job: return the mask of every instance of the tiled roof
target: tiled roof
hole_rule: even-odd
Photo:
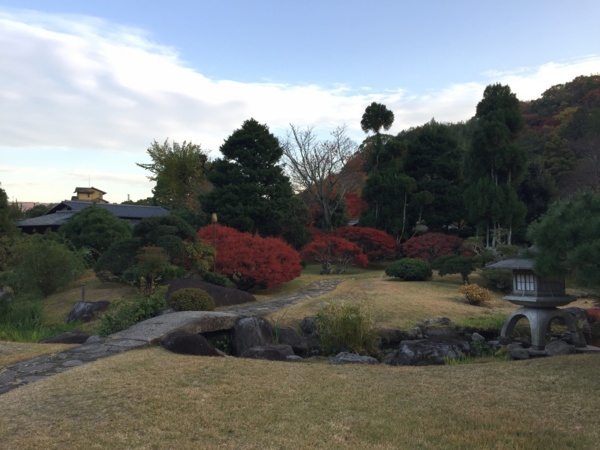
[[[68,219],[74,215],[78,211],[59,211],[53,214],[49,214],[27,219],[21,220],[15,224],[19,227],[38,227],[55,226],[57,227],[65,223]]]
[[[140,219],[158,216],[168,215],[169,211],[161,207],[153,206],[127,205],[108,203],[96,203],[97,208],[107,209],[117,217],[125,219],[135,218]],[[65,206],[69,209],[79,211],[84,209],[92,205],[92,202],[80,201],[63,201],[59,206]]]
[[[60,226],[68,220],[75,213],[93,205],[93,202],[77,201],[64,201],[53,208],[45,215],[30,219],[25,219],[17,222],[18,227]],[[168,215],[169,211],[161,207],[151,206],[127,205],[104,203],[96,203],[96,207],[109,210],[113,214],[119,218],[131,221],[134,224],[145,218]]]

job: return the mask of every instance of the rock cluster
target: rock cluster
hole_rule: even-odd
[[[347,352],[342,352],[329,359],[332,364],[379,364],[420,366],[446,364],[449,360],[480,356],[501,352],[516,360],[527,359],[534,357],[562,355],[577,352],[570,333],[564,333],[547,345],[544,351],[533,350],[527,341],[500,337],[497,331],[477,330],[466,328],[453,323],[446,317],[424,320],[409,331],[388,328],[378,330],[376,346],[379,350],[377,359],[371,355],[359,355]],[[319,354],[319,350],[314,317],[307,317],[301,322],[300,333],[290,327],[274,326],[265,318],[253,316],[239,319],[232,328],[230,354],[235,357],[281,361],[294,361]],[[163,347],[168,347],[163,340]]]
[[[95,318],[97,314],[106,310],[107,310],[110,305],[110,301],[105,301],[89,302],[81,301],[74,304],[66,319],[67,323],[79,321],[82,322],[88,322]]]

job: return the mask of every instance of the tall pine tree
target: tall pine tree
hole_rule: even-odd
[[[404,171],[406,175],[415,179],[417,184],[414,200],[409,209],[412,223],[425,223],[429,229],[441,231],[453,224],[458,223],[465,217],[464,206],[462,199],[463,186],[462,179],[462,152],[448,125],[438,123],[433,120],[424,125],[401,133],[398,138],[408,141],[408,149],[405,160]],[[424,201],[418,201],[421,197]]]
[[[470,221],[485,233],[486,245],[493,248],[502,242],[512,244],[512,234],[515,227],[522,224],[526,211],[525,205],[518,199],[516,190],[523,179],[527,165],[526,152],[515,143],[518,133],[524,127],[518,99],[508,86],[494,84],[486,87],[483,98],[476,107],[476,124],[471,147],[467,155],[465,166],[466,177],[468,186],[464,194],[465,203]]]
[[[302,224],[293,217],[296,201],[290,181],[278,164],[283,154],[283,150],[278,139],[270,133],[268,127],[250,118],[225,141],[220,150],[223,157],[214,161],[207,177],[214,187],[212,191],[200,197],[204,211],[208,213],[216,212],[220,223],[245,232],[257,233],[263,236],[282,236],[290,243],[297,244],[302,240],[297,236],[302,233]]]

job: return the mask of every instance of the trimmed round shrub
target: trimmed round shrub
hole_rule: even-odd
[[[209,293],[202,289],[194,288],[185,288],[171,293],[169,300],[169,306],[177,311],[214,311],[215,307],[215,302],[213,297]]]
[[[388,265],[385,270],[387,276],[400,278],[405,281],[422,281],[430,279],[432,275],[432,269],[428,263],[419,259],[411,258],[403,258]]]
[[[479,306],[490,301],[492,297],[490,292],[486,289],[475,284],[465,284],[458,289],[465,297],[468,303],[472,305]]]

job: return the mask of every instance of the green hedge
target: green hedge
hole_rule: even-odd
[[[427,262],[413,258],[403,258],[388,265],[385,270],[386,275],[399,278],[405,281],[422,281],[430,279],[432,275],[432,270],[430,266]]]

